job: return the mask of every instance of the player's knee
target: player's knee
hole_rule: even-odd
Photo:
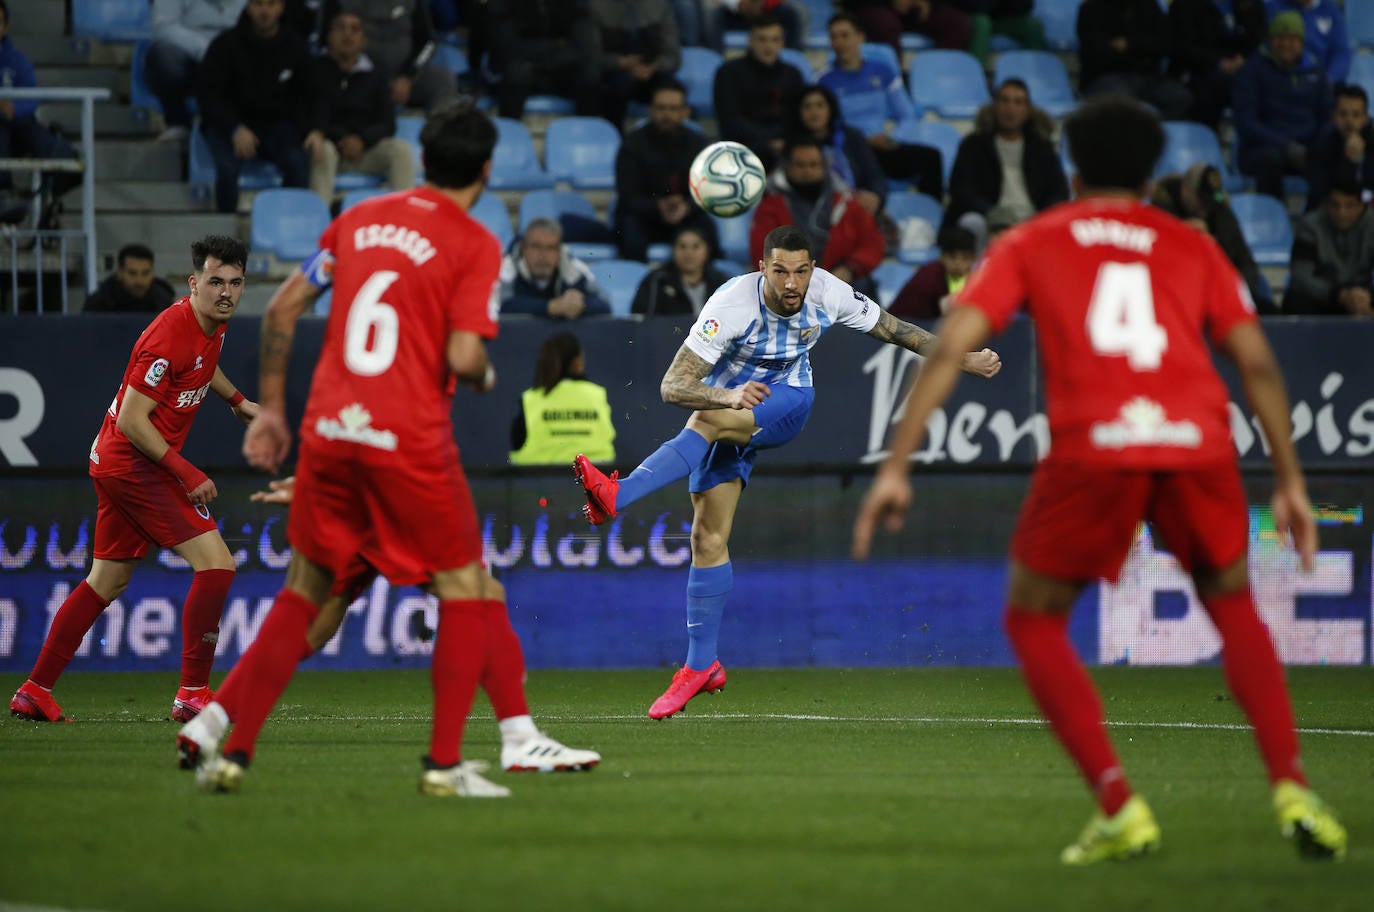
[[[699,526],[693,526],[690,539],[694,562],[710,565],[719,562],[719,558],[725,553],[728,545],[728,538],[716,530]]]

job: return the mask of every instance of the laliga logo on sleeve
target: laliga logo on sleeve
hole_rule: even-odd
[[[147,385],[156,387],[161,381],[170,365],[168,359],[157,359],[149,368],[145,375],[144,380]]]
[[[698,327],[697,331],[699,338],[703,341],[710,341],[718,332],[720,328],[718,321],[712,318],[708,318]]]

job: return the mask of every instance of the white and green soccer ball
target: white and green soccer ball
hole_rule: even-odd
[[[707,146],[694,159],[689,172],[689,188],[694,201],[705,211],[713,215],[726,218],[738,216],[752,209],[762,197],[766,182],[766,173],[760,160],[749,148],[737,142],[721,141]]]

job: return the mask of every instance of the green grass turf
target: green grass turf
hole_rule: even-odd
[[[65,726],[0,721],[0,901],[81,909],[130,910],[596,910],[1109,909],[1369,910],[1374,881],[1374,668],[1291,669],[1300,725],[1334,731],[1303,736],[1308,770],[1318,788],[1341,812],[1353,839],[1342,865],[1304,863],[1277,834],[1260,765],[1247,730],[1161,726],[1160,722],[1234,725],[1241,720],[1216,668],[1095,670],[1113,720],[1114,734],[1133,782],[1149,798],[1165,832],[1163,852],[1141,861],[1068,871],[1056,859],[1092,812],[1085,789],[1043,726],[1003,721],[1031,718],[1032,709],[1014,669],[734,670],[724,694],[699,698],[679,717],[655,724],[642,715],[669,678],[664,672],[534,672],[528,685],[536,716],[558,739],[605,754],[603,765],[586,774],[492,774],[515,792],[508,800],[439,800],[417,795],[418,757],[426,749],[428,684],[421,672],[302,672],[265,730],[257,760],[238,796],[201,795],[174,762],[174,724],[164,719],[176,683],[171,675],[71,673],[57,695],[79,722]],[[500,739],[483,703],[469,727],[467,756],[496,761]]]

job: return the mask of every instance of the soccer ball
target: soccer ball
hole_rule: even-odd
[[[734,217],[749,211],[759,202],[765,188],[766,174],[759,158],[743,144],[731,141],[721,141],[707,146],[696,157],[689,170],[689,186],[692,197],[703,210],[715,216]]]

